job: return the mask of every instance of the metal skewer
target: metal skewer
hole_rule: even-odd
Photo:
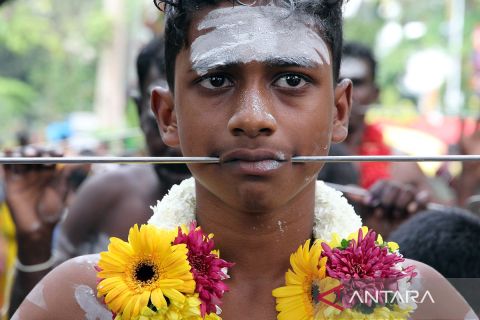
[[[213,157],[0,157],[0,164],[69,164],[100,163],[134,164],[134,163],[155,164],[203,163],[219,163],[221,159]],[[471,161],[480,161],[480,155],[443,155],[439,156],[302,156],[294,157],[290,160],[295,163],[306,162],[433,162],[456,161],[464,162]]]
[[[395,156],[300,156],[292,158],[292,162],[434,162],[457,161],[463,162],[470,161],[480,161],[480,155],[451,155],[429,156],[415,156],[397,155]]]
[[[67,164],[106,163],[129,164],[139,163],[146,164],[152,164],[156,163],[167,164],[194,163],[218,163],[220,158],[204,157],[0,157],[0,164]]]

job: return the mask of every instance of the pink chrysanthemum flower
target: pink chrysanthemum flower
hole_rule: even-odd
[[[378,298],[378,303],[381,305],[386,304],[385,295],[381,293],[387,291],[394,291],[398,289],[398,280],[407,277],[411,278],[415,276],[413,265],[404,269],[397,265],[405,260],[405,259],[399,255],[390,252],[386,246],[380,246],[374,241],[378,238],[375,232],[371,230],[364,236],[361,228],[358,234],[358,242],[354,239],[350,240],[346,248],[330,248],[327,243],[322,243],[323,251],[323,255],[328,258],[326,266],[328,276],[341,280],[344,287],[341,293],[341,297],[342,303],[345,308],[352,308],[359,304],[365,304],[372,307],[372,297]]]
[[[205,236],[201,229],[196,227],[196,223],[192,223],[187,234],[183,232],[179,226],[178,230],[178,234],[173,243],[175,244],[186,244],[188,251],[187,257],[192,269],[193,276],[196,283],[196,287],[195,292],[197,292],[202,303],[200,306],[202,317],[211,313],[216,313],[217,309],[221,302],[224,292],[229,290],[228,286],[222,281],[229,277],[224,271],[234,265],[222,259],[213,251],[214,247],[214,241],[209,237]]]

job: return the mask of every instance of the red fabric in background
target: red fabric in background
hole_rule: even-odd
[[[383,135],[379,125],[374,124],[372,125],[366,125],[361,145],[358,150],[358,155],[364,156],[383,155],[391,155],[391,148],[384,143]],[[360,185],[364,188],[369,188],[377,181],[381,179],[387,179],[391,177],[390,172],[390,162],[360,162]]]

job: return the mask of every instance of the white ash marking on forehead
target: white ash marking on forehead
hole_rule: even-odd
[[[321,37],[314,31],[311,17],[292,12],[286,9],[274,6],[259,6],[255,7],[241,6],[234,7],[214,9],[202,20],[198,26],[199,31],[207,30],[207,33],[200,36],[194,40],[191,46],[191,60],[193,69],[200,75],[206,74],[209,70],[221,66],[240,63],[248,63],[253,61],[264,62],[278,62],[295,64],[306,67],[313,67],[324,63],[331,64],[328,47]]]

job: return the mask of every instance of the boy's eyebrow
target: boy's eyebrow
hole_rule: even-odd
[[[265,64],[269,67],[273,68],[292,67],[309,68],[313,68],[319,65],[317,61],[312,60],[306,57],[273,57],[259,62]],[[209,68],[209,71],[225,71],[239,66],[246,63],[239,60],[216,65]],[[188,70],[191,72],[196,73],[195,67]]]
[[[318,62],[306,57],[302,57],[301,56],[297,57],[278,57],[270,58],[263,62],[265,63],[270,67],[294,67],[313,68],[317,66],[318,66]]]

